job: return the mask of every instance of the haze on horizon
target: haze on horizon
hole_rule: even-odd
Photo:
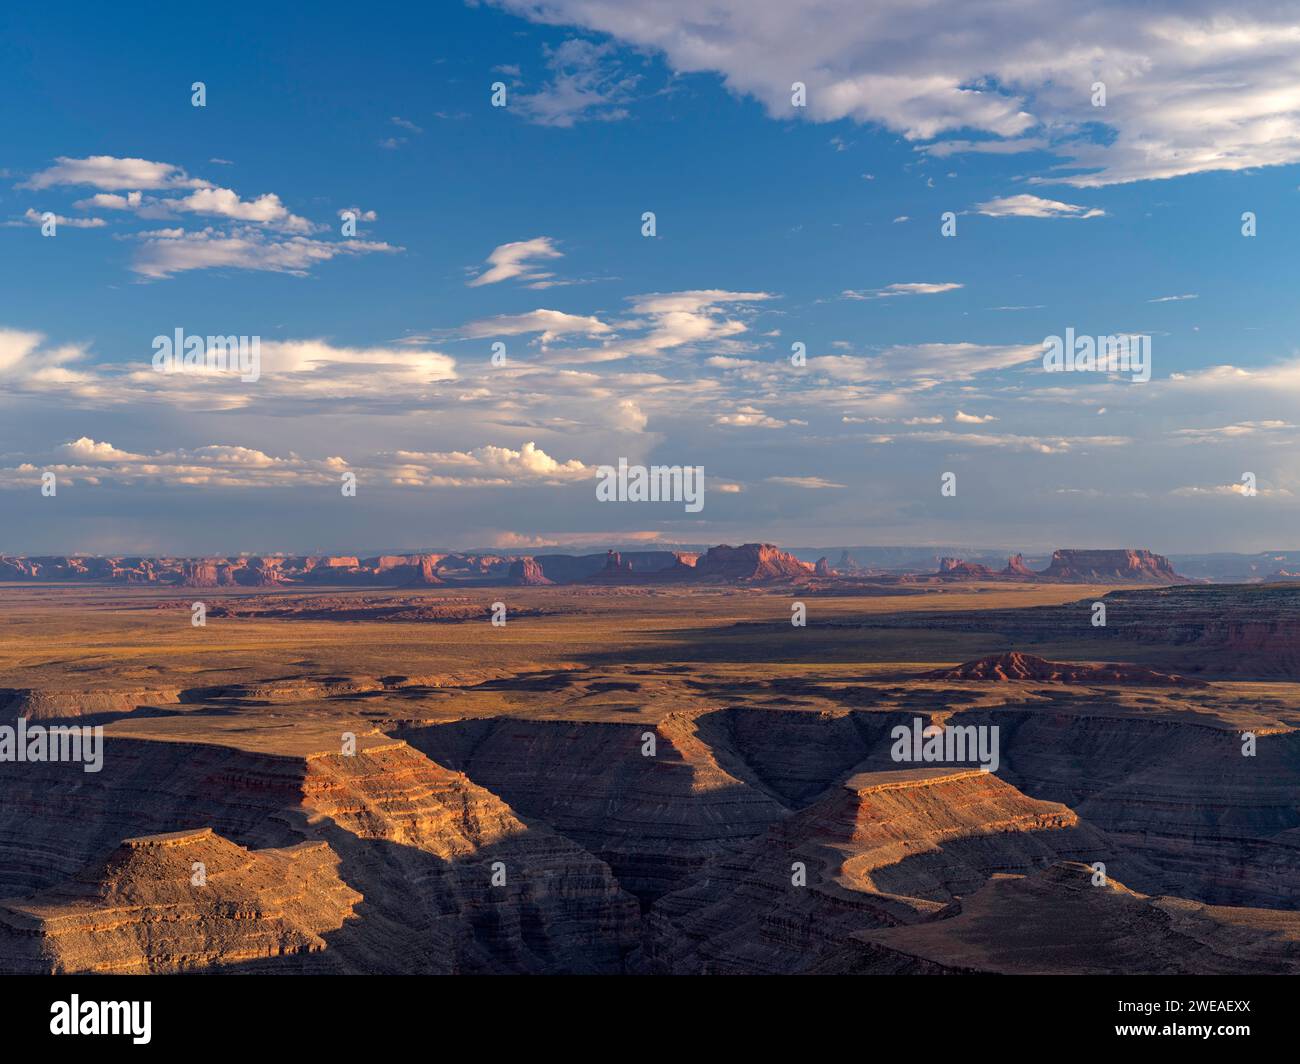
[[[0,494],[0,553],[184,555],[490,547],[510,551],[770,541],[785,546],[962,544],[1038,552],[1060,547],[1144,547],[1163,554],[1300,549],[1300,371],[1295,250],[1300,236],[1300,15],[1268,3],[1156,3],[1106,19],[1051,1],[1011,16],[995,4],[882,5],[647,1],[634,19],[616,2],[499,2],[401,14],[411,29],[384,39],[344,30],[328,12],[172,11],[133,25],[89,5],[76,5],[77,34],[52,34],[33,6],[0,14],[0,90],[21,104],[0,114]],[[705,505],[597,502],[596,469],[618,461],[705,467]],[[1043,371],[1043,341],[1066,334],[1150,336],[1152,376]],[[184,334],[259,337],[259,375],[155,373],[154,339]],[[54,471],[58,495],[41,495],[42,473]],[[339,492],[344,472],[357,475],[355,498]]]

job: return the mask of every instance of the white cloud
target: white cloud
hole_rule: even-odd
[[[267,193],[250,200],[242,200],[236,192],[227,188],[210,187],[196,190],[187,197],[154,201],[155,205],[163,210],[221,217],[237,221],[269,224],[285,231],[303,233],[310,232],[313,227],[306,219],[294,215],[286,209],[276,194]]]
[[[251,488],[286,487],[308,483],[339,483],[342,472],[350,468],[341,458],[304,459],[296,455],[275,457],[258,450],[235,445],[214,445],[146,454],[129,452],[86,436],[59,446],[45,455],[0,455],[0,488],[22,488],[40,484],[42,472],[55,472],[60,489],[81,484],[118,484],[161,483],[172,485]]]
[[[725,427],[747,427],[780,428],[785,426],[787,422],[767,415],[761,409],[747,405],[739,408],[733,413],[724,415],[718,415],[715,419],[715,424]]]
[[[999,198],[979,204],[974,208],[980,214],[995,217],[1064,218],[1090,218],[1104,216],[1105,212],[1097,208],[1092,209],[1064,202],[1046,199],[1027,194],[1021,194]]]
[[[1079,448],[1118,447],[1132,443],[1128,438],[1115,436],[1038,436],[1011,434],[962,433],[941,430],[910,433],[902,437],[884,436],[873,437],[869,442],[880,444],[891,444],[901,441],[919,441],[940,443],[949,445],[1051,454],[1065,454]]]
[[[137,404],[150,400],[177,407],[210,410],[250,408],[273,402],[281,413],[321,400],[358,405],[384,406],[420,402],[440,383],[458,379],[453,357],[422,347],[342,347],[320,339],[260,342],[260,378],[253,384],[240,381],[238,372],[158,373],[152,367],[153,348],[142,340],[139,351],[124,353],[121,361],[92,364],[90,351],[82,345],[49,346],[41,333],[0,329],[0,378],[7,393],[39,395],[43,401],[59,399],[85,405]]]
[[[145,235],[131,268],[145,277],[160,279],[185,271],[214,268],[231,268],[305,275],[312,266],[343,256],[353,256],[376,252],[393,253],[403,249],[386,243],[354,240],[330,242],[300,236],[270,237],[259,230],[246,227],[223,232],[210,228],[199,231],[160,230]]]
[[[537,237],[529,240],[514,242],[498,246],[487,257],[487,269],[466,283],[474,287],[515,279],[535,281],[551,278],[553,274],[539,269],[536,261],[563,257],[551,237]]]
[[[531,19],[609,34],[628,45],[660,52],[675,72],[716,72],[732,92],[758,99],[773,118],[875,123],[917,141],[978,132],[1004,142],[1046,136],[1072,172],[1052,174],[1053,180],[1091,186],[1300,162],[1300,27],[1293,6],[1265,0],[1158,0],[1139,6],[1115,0],[1083,5],[1057,0],[1026,5],[987,0],[938,0],[920,6],[908,0],[881,0],[866,6],[855,0],[716,0],[703,7],[695,0],[546,0],[496,0],[499,4]],[[791,80],[807,83],[807,107],[791,108]],[[1092,106],[1092,84],[1106,84],[1106,107]],[[1105,139],[1091,134],[1098,122],[1110,128]]]
[[[254,448],[224,444],[137,454],[85,436],[60,445],[44,455],[0,455],[0,488],[28,487],[40,483],[41,472],[51,471],[57,474],[60,487],[82,483],[107,484],[156,483],[246,488],[287,487],[299,484],[339,484],[344,471],[354,472],[362,484],[382,484],[400,487],[501,487],[526,484],[565,484],[595,478],[595,469],[576,460],[558,461],[529,441],[519,449],[489,445],[467,452],[381,452],[351,463],[338,456],[310,459],[292,453],[279,457]]]
[[[1232,483],[1224,485],[1196,486],[1186,486],[1173,489],[1168,493],[1173,496],[1186,497],[1219,496],[1224,497],[1238,496],[1249,497],[1291,497],[1293,493],[1284,488],[1275,488],[1255,487],[1253,496],[1247,496],[1245,483]]]
[[[846,381],[896,380],[910,378],[922,378],[943,381],[965,380],[980,373],[1009,369],[1042,358],[1042,344],[1020,345],[982,345],[971,343],[939,343],[893,346],[877,356],[833,355],[808,358],[808,368],[833,380]]]
[[[954,416],[954,422],[962,424],[983,424],[998,421],[999,419],[992,415],[969,415],[958,409]]]
[[[511,108],[516,108],[531,121],[540,125],[568,128],[582,121],[615,121],[627,117],[626,106],[640,78],[623,72],[615,56],[616,47],[608,42],[597,44],[583,39],[569,39],[554,48],[547,48],[547,62],[552,76],[537,93],[515,95]]]
[[[490,445],[472,451],[432,452],[398,451],[382,456],[385,476],[393,483],[411,486],[470,486],[493,487],[532,482],[556,484],[594,478],[595,470],[578,460],[558,461],[529,441],[518,450]]]
[[[856,300],[867,300],[912,295],[938,294],[963,288],[961,283],[946,283],[894,283],[878,289],[846,290],[841,294],[845,298]]]
[[[468,323],[460,331],[468,338],[478,338],[539,333],[541,343],[546,344],[563,335],[574,334],[593,336],[608,334],[612,331],[609,325],[592,316],[581,316],[540,308],[523,314],[497,316]]]
[[[765,478],[766,482],[812,490],[837,489],[846,487],[845,485],[827,480],[819,476],[770,476]]]
[[[136,158],[124,158],[102,155],[80,159],[65,157],[56,158],[54,166],[33,175],[19,187],[34,189],[43,189],[61,185],[85,185],[108,191],[127,190],[186,188],[203,188],[210,182],[190,178],[179,166]]]
[[[1295,430],[1297,425],[1280,419],[1258,420],[1207,428],[1186,428],[1171,431],[1171,435],[1181,440],[1196,443],[1215,443],[1225,440]]]
[[[89,218],[67,217],[50,211],[53,216],[57,227],[78,228],[101,228],[106,226],[107,222],[103,219],[93,217]],[[21,220],[15,220],[5,224],[12,226],[40,226],[45,223],[44,212],[29,208],[25,212]]]
[[[75,202],[73,206],[78,209],[137,210],[142,204],[143,200],[142,193],[138,191],[133,191],[124,196],[114,193],[97,193],[90,197]]]

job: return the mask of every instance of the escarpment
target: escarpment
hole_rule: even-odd
[[[751,838],[788,812],[774,797],[724,767],[713,749],[701,738],[696,721],[687,715],[670,715],[655,726],[600,722],[526,721],[515,719],[474,720],[403,731],[402,736],[434,760],[458,768],[503,798],[525,815],[542,820],[608,862],[624,888],[646,901],[682,884],[718,849]]]
[[[104,859],[29,899],[0,903],[0,970],[30,973],[140,973],[177,972],[238,966],[245,971],[315,971],[312,956],[326,950],[325,934],[340,928],[363,897],[339,878],[337,857],[324,842],[304,842],[288,848],[249,851],[205,828],[127,839]]]
[[[831,790],[823,799],[778,824],[741,853],[719,857],[695,884],[660,899],[650,912],[643,952],[635,960],[648,971],[688,973],[796,973],[810,970],[848,944],[851,933],[862,928],[909,925],[937,917],[957,896],[979,889],[992,874],[1041,867],[1063,857],[1090,861],[1111,853],[1106,840],[1062,804],[1030,799],[993,775],[976,770],[924,769],[862,773]]]
[[[912,643],[862,602],[830,602],[812,613],[840,618],[827,661],[797,656],[755,623],[732,658],[727,615],[739,600],[759,619],[787,609],[771,586],[723,596],[711,586],[639,589],[635,613],[617,613],[618,587],[641,564],[626,553],[604,556],[602,574],[569,591],[542,585],[509,596],[530,623],[501,632],[485,622],[490,593],[427,600],[466,611],[463,629],[423,615],[397,626],[304,624],[273,668],[218,658],[276,625],[261,610],[305,607],[316,621],[338,610],[421,609],[422,593],[246,592],[213,609],[211,632],[183,631],[189,648],[164,664],[134,661],[115,687],[98,651],[84,655],[80,672],[44,689],[41,670],[13,667],[0,702],[31,722],[104,723],[103,767],[0,759],[0,971],[391,973],[741,973],[1121,970],[1290,971],[1300,877],[1300,690],[1284,683],[1196,678],[1158,654],[1116,663],[1112,636],[1088,626],[1089,601],[1044,610],[1073,620],[1070,650],[995,653],[997,640],[943,634],[1001,614],[1038,626],[1037,609],[930,612],[910,619],[931,632]],[[1145,589],[1106,598],[1114,626],[1162,616],[1192,657],[1248,622],[1240,599],[1235,617],[1180,616],[1183,589]],[[896,728],[914,736],[930,724],[992,733],[988,773],[952,754],[942,763],[897,761]],[[596,641],[619,615],[650,632],[645,651],[619,661]],[[1290,623],[1272,588],[1258,588],[1259,647]],[[577,635],[558,663],[530,656],[553,626]],[[174,619],[148,591],[131,618],[159,633]],[[690,635],[676,639],[665,619],[679,593],[693,611]],[[367,646],[353,669],[325,652],[354,633]],[[390,555],[373,565],[405,583],[414,555]],[[1102,865],[1111,895],[1069,878]],[[444,649],[500,637],[481,658]],[[942,594],[967,605],[985,591],[953,586]],[[1096,660],[1076,661],[1077,642],[1096,636]],[[1048,917],[1053,905],[1072,926],[1054,940]],[[908,651],[887,657],[889,638]]]
[[[1027,876],[998,876],[970,897],[962,899],[951,918],[915,927],[855,932],[858,945],[843,952],[823,970],[868,971],[888,970],[1036,975],[1064,974],[1300,974],[1300,914],[1261,909],[1210,906],[1179,898],[1143,895],[1078,863],[1063,862]]]
[[[397,740],[364,743],[356,752],[279,756],[218,744],[107,738],[102,772],[88,783],[75,765],[0,763],[0,895],[11,908],[76,876],[79,869],[113,852],[125,838],[209,829],[238,848],[284,848],[307,842],[328,844],[342,884],[359,895],[355,921],[320,933],[331,947],[315,964],[339,971],[421,972],[530,971],[608,972],[621,970],[623,956],[635,943],[638,927],[637,902],[619,887],[606,864],[545,825],[521,820],[501,799]],[[249,923],[250,940],[230,943],[205,963],[222,964],[257,958],[267,939]],[[125,949],[119,966],[105,959],[97,971],[167,966],[167,951],[161,944],[142,961]]]

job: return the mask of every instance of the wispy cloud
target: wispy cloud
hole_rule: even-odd
[[[845,298],[856,300],[869,300],[902,296],[938,294],[964,288],[962,283],[945,282],[947,283],[894,283],[878,289],[846,290],[841,294]]]
[[[568,128],[585,121],[616,121],[627,117],[626,106],[640,80],[639,75],[625,73],[621,65],[616,46],[611,42],[596,43],[575,37],[547,50],[547,63],[551,76],[538,92],[516,94],[511,104],[532,122],[540,125]]]
[[[544,236],[497,246],[488,256],[486,269],[466,283],[471,287],[487,285],[515,279],[531,282],[543,281],[554,277],[553,273],[540,269],[538,262],[563,257],[552,238]]]

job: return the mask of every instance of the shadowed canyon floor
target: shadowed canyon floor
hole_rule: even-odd
[[[0,759],[0,972],[312,972],[868,973],[1117,971],[1294,972],[1300,964],[1300,689],[1287,662],[1300,659],[1287,603],[1269,586],[1115,590],[1116,585],[968,584],[808,599],[808,626],[791,626],[791,589],[551,586],[312,590],[140,588],[0,585],[0,724],[103,727],[102,771],[67,762]],[[900,763],[894,730],[921,727],[997,730],[998,765]],[[1090,625],[1090,604],[1107,601],[1113,629]],[[195,600],[208,608],[204,627],[190,624]],[[505,626],[490,624],[493,602],[506,604]]]

